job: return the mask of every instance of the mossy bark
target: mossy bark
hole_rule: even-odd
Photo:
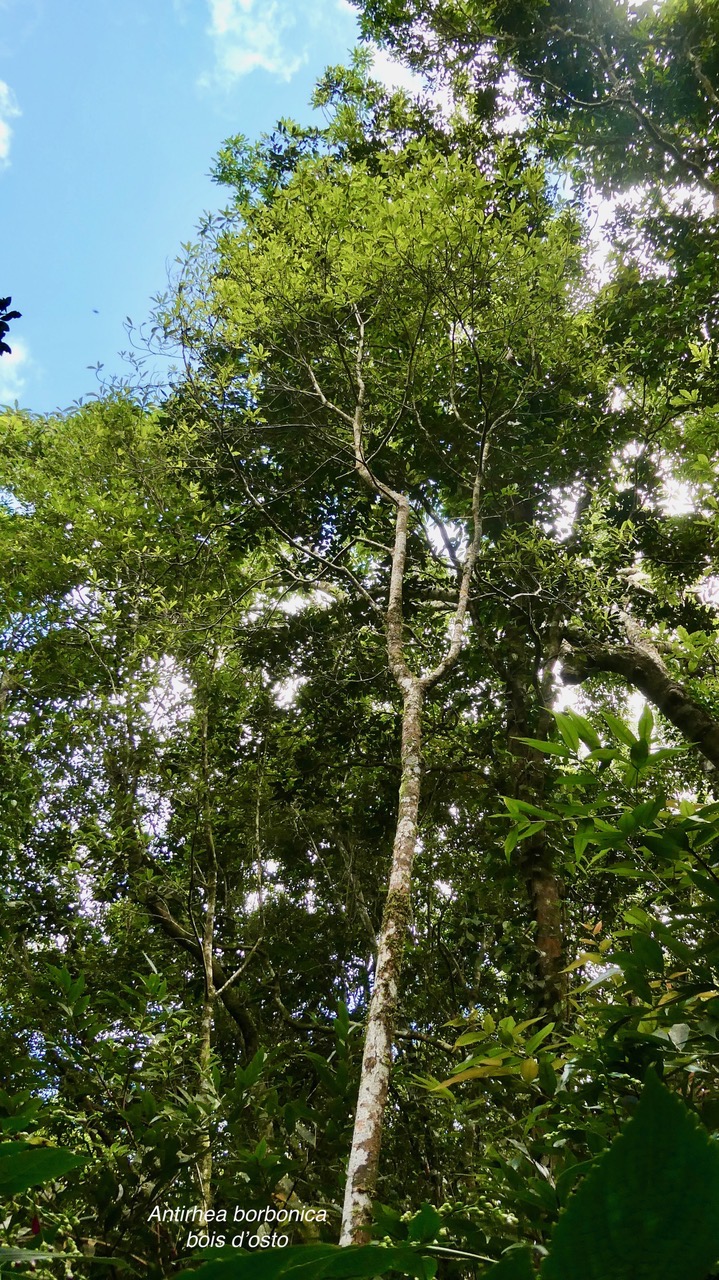
[[[398,815],[388,889],[378,944],[375,984],[369,1010],[353,1139],[347,1173],[341,1244],[365,1243],[369,1238],[373,1196],[378,1172],[384,1111],[388,1093],[399,988],[405,943],[410,919],[412,867],[416,846],[421,783],[421,761],[422,713],[424,693],[420,680],[408,682],[404,697],[402,735],[402,765]]]

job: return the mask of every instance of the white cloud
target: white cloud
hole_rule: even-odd
[[[203,77],[203,84],[218,83],[227,85],[256,70],[262,70],[287,82],[308,60],[327,29],[342,30],[346,24],[347,51],[357,38],[357,12],[349,0],[207,0],[210,20],[208,31],[215,48],[215,73]],[[416,94],[421,90],[423,82],[420,77],[392,58],[385,51],[374,48],[371,74],[388,88],[400,88]],[[177,7],[187,0],[172,0]]]
[[[357,40],[357,13],[348,0],[207,0],[210,22],[208,33],[214,45],[215,65],[213,73],[202,77],[201,84],[227,86],[254,71],[260,70],[288,82],[303,65],[320,57],[320,66],[325,65],[328,39],[346,36],[346,50]],[[174,0],[176,5],[188,0]]]
[[[10,121],[16,118],[21,114],[14,95],[8,84],[0,79],[0,169],[9,163],[9,155],[12,132]]]
[[[11,350],[11,354],[0,355],[0,405],[7,405],[19,400],[24,389],[26,381],[25,375],[31,364],[27,348],[23,342],[13,337],[12,332],[8,339]]]
[[[216,61],[215,79],[225,83],[231,82],[256,70],[263,70],[288,82],[307,59],[307,51],[298,37],[298,18],[303,31],[312,21],[317,5],[303,3],[291,6],[278,0],[208,0],[210,12],[210,35],[215,43]]]

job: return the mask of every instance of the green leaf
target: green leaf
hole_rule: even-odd
[[[572,754],[564,744],[558,742],[535,739],[531,738],[517,737],[513,740],[520,742],[546,754],[555,755],[567,758],[571,758]]]
[[[556,1179],[556,1193],[560,1206],[564,1206],[570,1193],[574,1188],[576,1182],[587,1174],[596,1161],[596,1156],[589,1160],[579,1162],[564,1169]]]
[[[284,1275],[293,1275],[299,1280],[305,1277],[310,1280],[314,1274],[319,1277],[325,1274],[324,1266],[329,1264],[328,1251],[333,1247],[326,1245],[304,1245],[263,1251],[250,1254],[238,1253],[230,1257],[218,1258],[181,1274],[197,1276],[199,1280],[271,1280]]]
[[[503,848],[508,861],[510,861],[510,856],[520,839],[521,827],[515,824],[510,830],[505,840]]]
[[[425,1202],[409,1222],[408,1227],[408,1239],[413,1242],[423,1244],[436,1238],[442,1225],[442,1218],[435,1208],[430,1204]]]
[[[42,1260],[49,1262],[61,1259],[67,1260],[71,1255],[63,1254],[53,1251],[43,1250],[45,1251],[0,1246],[0,1265],[4,1262],[28,1262]]]
[[[502,799],[511,815],[520,818],[526,815],[547,820],[556,820],[559,816],[557,813],[543,809],[529,802],[518,800],[511,797],[502,796]]]
[[[0,1119],[0,1130],[3,1134],[7,1134],[27,1132],[31,1125],[28,1118],[24,1113],[19,1116],[13,1116]],[[23,1146],[28,1145],[23,1142]]]
[[[565,714],[574,726],[581,741],[591,750],[597,749],[601,748],[601,741],[596,731],[587,718],[572,710],[568,710]]]
[[[638,829],[650,827],[665,804],[665,797],[663,795],[641,803],[631,810],[626,811],[619,819],[617,825],[622,834],[627,835]]]
[[[651,852],[666,858],[674,859],[681,856],[686,851],[686,840],[683,833],[666,829],[659,834],[647,833],[643,838],[643,843]]]
[[[649,704],[645,704],[638,722],[638,731],[640,739],[644,741],[648,744],[650,743],[654,726],[654,718]]]
[[[373,1234],[379,1237],[388,1236],[396,1240],[405,1240],[408,1234],[407,1223],[402,1220],[401,1214],[390,1206],[375,1202],[373,1209]]]
[[[630,751],[630,759],[637,769],[641,769],[647,762],[649,757],[649,745],[647,741],[642,739],[632,744]]]
[[[547,823],[544,821],[536,821],[525,827],[520,828],[518,834],[518,841],[522,841],[529,838],[545,828]]]
[[[573,848],[575,856],[577,860],[581,858],[589,844],[597,842],[597,837],[592,823],[582,823],[573,836]]]
[[[4,1142],[0,1147],[0,1155],[4,1158],[8,1158],[13,1156],[19,1152],[36,1149],[24,1140]]]
[[[542,1054],[539,1060],[539,1071],[538,1076],[540,1085],[544,1093],[550,1097],[553,1097],[557,1089],[557,1078],[552,1063],[551,1057],[546,1054]]]
[[[76,1168],[83,1166],[86,1162],[85,1158],[61,1148],[29,1146],[24,1150],[17,1151],[18,1143],[0,1144],[0,1195],[11,1197],[36,1185],[51,1181]]]
[[[617,740],[627,746],[632,747],[637,740],[624,721],[607,711],[602,711],[602,716],[611,731]]]
[[[514,1249],[503,1257],[498,1263],[483,1274],[482,1280],[535,1280],[535,1274],[532,1264],[530,1250],[524,1249]]]
[[[555,1023],[551,1022],[533,1035],[526,1043],[524,1047],[527,1054],[532,1055],[535,1051],[551,1033],[554,1029]]]
[[[386,1248],[376,1245],[368,1245],[355,1248],[339,1248],[335,1246],[327,1246],[334,1250],[334,1256],[326,1270],[316,1273],[328,1278],[353,1277],[371,1277],[384,1275],[389,1271],[421,1280],[431,1280],[436,1274],[437,1264],[435,1260],[423,1257],[411,1250],[403,1247]]]
[[[432,1259],[423,1257],[410,1248],[373,1245],[343,1248],[329,1244],[318,1244],[269,1249],[217,1259],[185,1273],[201,1280],[277,1280],[281,1277],[290,1277],[294,1280],[330,1280],[382,1276],[391,1271],[420,1280],[432,1280],[436,1273],[437,1263]]]
[[[631,943],[632,952],[641,967],[651,972],[662,974],[664,970],[664,955],[661,947],[655,939],[646,934],[638,933],[633,936]]]
[[[669,1028],[668,1033],[670,1039],[675,1047],[679,1052],[683,1051],[691,1035],[691,1029],[689,1025],[685,1023],[676,1023]]]
[[[542,1267],[541,1280],[662,1280],[704,1280],[719,1254],[719,1152],[693,1114],[650,1073],[635,1115],[589,1173],[561,1215],[553,1234],[550,1253]]]
[[[572,752],[576,752],[579,747],[580,739],[577,727],[568,714],[560,712],[552,712],[561,736],[566,745]]]
[[[612,953],[611,960],[614,965],[620,968],[630,988],[640,999],[649,1004],[652,997],[651,989],[648,983],[645,967],[639,958],[632,953],[622,952]]]

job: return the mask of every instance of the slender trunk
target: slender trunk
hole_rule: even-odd
[[[503,764],[502,788],[517,799],[545,808],[545,790],[553,772],[545,757],[519,739],[546,737],[552,723],[553,669],[561,648],[561,608],[550,614],[539,601],[535,614],[532,603],[532,576],[525,579],[525,604],[514,607],[510,604],[505,619],[501,644],[484,643],[485,654],[503,681],[506,712],[506,745],[512,759]],[[534,930],[533,1001],[538,1013],[556,1016],[566,1007],[567,978],[563,971],[563,882],[557,873],[546,831],[540,831],[520,846],[515,857],[526,889]],[[505,511],[504,524],[518,536],[528,535],[538,522],[536,495],[514,500]],[[478,612],[473,614],[477,634],[482,638],[482,621]],[[578,509],[580,519],[586,501],[581,499]]]
[[[401,770],[398,814],[390,876],[378,944],[374,989],[370,1004],[354,1128],[346,1181],[341,1238],[341,1244],[363,1243],[368,1239],[373,1199],[378,1173],[383,1121],[390,1079],[392,1046],[406,933],[411,909],[412,866],[416,848],[421,779],[422,712],[426,693],[441,681],[457,661],[462,643],[472,576],[481,538],[480,504],[482,472],[481,464],[474,481],[472,500],[473,534],[461,572],[456,609],[450,627],[450,641],[446,654],[432,671],[420,676],[413,675],[406,661],[404,639],[403,596],[410,514],[409,499],[372,481],[380,493],[396,507],[395,536],[386,617],[387,656],[390,670],[403,695]],[[357,466],[364,479],[372,478],[361,453],[360,413],[356,418]]]
[[[412,867],[416,846],[421,783],[421,747],[424,689],[420,680],[412,680],[405,688],[402,725],[401,776],[398,817],[388,889],[379,938],[375,982],[369,1010],[355,1123],[346,1181],[341,1244],[364,1243],[369,1237],[373,1197],[378,1171],[384,1112],[390,1079],[392,1043],[395,1028],[399,987],[407,929],[409,923]]]
[[[352,849],[346,842],[339,838],[338,845],[344,859],[346,870],[348,885],[353,897],[354,908],[363,927],[371,958],[373,971],[376,965],[377,947],[377,932],[370,916],[360,882],[354,873]]]
[[[202,1115],[202,1128],[197,1166],[200,1188],[201,1206],[205,1212],[212,1207],[212,1118],[214,1090],[211,1073],[211,1061],[213,1010],[216,997],[213,967],[214,937],[217,900],[218,868],[209,795],[209,773],[207,743],[207,713],[205,709],[202,724],[202,744],[203,824],[206,861],[205,874],[205,907],[201,941],[204,981],[199,1060],[199,1098]]]
[[[243,1061],[250,1061],[260,1047],[257,1028],[246,1006],[232,983],[233,979],[214,957],[212,963],[212,978],[216,994],[239,1030],[244,1046]],[[165,901],[155,891],[144,889],[137,899],[147,910],[153,923],[157,924],[168,938],[175,942],[196,961],[203,961],[202,948],[192,933],[172,915]]]
[[[565,1002],[567,981],[563,970],[563,931],[561,883],[552,867],[541,860],[536,860],[529,874],[529,889],[535,926],[535,944],[537,952],[537,968],[541,986],[541,994],[537,1005],[543,1013],[558,1015],[562,1010]]]
[[[199,1060],[199,1089],[200,1101],[205,1112],[202,1122],[202,1129],[197,1164],[198,1179],[200,1186],[200,1205],[204,1212],[212,1207],[212,1171],[213,1167],[210,1120],[210,1107],[212,1092],[211,1069],[211,1057],[213,1014],[213,1001],[205,995],[202,1008]]]
[[[378,1171],[383,1121],[390,1079],[392,1047],[405,940],[411,909],[412,867],[416,847],[421,781],[422,710],[426,693],[442,680],[458,659],[462,645],[472,578],[482,535],[481,506],[482,482],[488,447],[489,429],[485,429],[472,490],[472,534],[463,567],[452,554],[459,578],[457,604],[451,624],[448,651],[433,670],[420,677],[413,674],[405,657],[403,599],[411,510],[409,498],[379,480],[369,467],[364,448],[364,407],[366,388],[363,371],[365,323],[357,311],[358,339],[356,354],[356,404],[352,417],[341,411],[344,422],[351,421],[356,472],[364,484],[395,508],[395,532],[385,624],[389,670],[403,696],[401,771],[398,815],[388,889],[378,943],[374,987],[369,1009],[353,1137],[347,1172],[341,1236],[342,1245],[367,1241]],[[323,403],[329,406],[311,369],[312,382]]]

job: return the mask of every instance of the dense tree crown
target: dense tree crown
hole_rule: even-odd
[[[206,221],[153,314],[153,340],[178,358],[165,387],[114,390],[62,417],[2,413],[0,717],[2,724],[0,1047],[7,1065],[0,1101],[1,1268],[55,1275],[206,1273],[210,1277],[393,1276],[512,1280],[708,1280],[718,1274],[719,763],[716,284],[716,6],[709,4],[375,2],[362,7],[363,27],[426,77],[422,95],[390,94],[370,78],[367,54],[327,72],[316,92],[326,123],[308,130],[286,120],[259,142],[229,138],[214,165],[228,208]],[[602,265],[591,240],[594,192],[618,196]],[[441,80],[452,107],[431,98]]]

